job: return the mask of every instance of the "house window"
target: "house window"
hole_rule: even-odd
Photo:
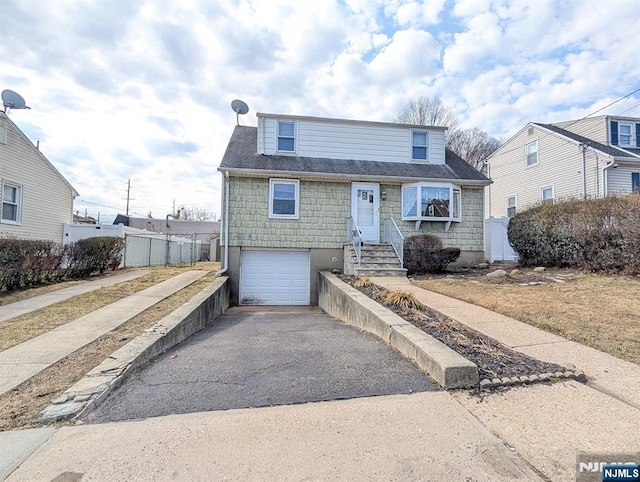
[[[516,196],[511,196],[506,198],[506,209],[507,217],[509,218],[514,217],[517,211],[517,205]]]
[[[7,142],[7,130],[4,126],[0,126],[0,144],[6,144]]]
[[[633,172],[632,175],[632,193],[640,193],[640,172]]]
[[[534,166],[538,164],[538,141],[536,140],[526,145],[525,151],[526,157],[526,167],[530,167]]]
[[[555,197],[554,194],[554,188],[553,186],[550,186],[546,187],[540,188],[540,199],[542,203],[553,203]]]
[[[412,160],[427,160],[428,140],[428,132],[424,131],[412,131]]]
[[[461,221],[461,191],[459,187],[451,184],[417,183],[403,185],[402,190],[402,219],[410,221],[420,221],[424,220],[429,221]]]
[[[290,180],[270,179],[269,218],[292,219],[299,219],[299,180]]]
[[[291,121],[278,121],[277,126],[277,150],[281,152],[295,152],[295,122]]]
[[[5,182],[2,186],[2,204],[1,221],[4,223],[13,223],[17,224],[20,223],[21,215],[22,187],[17,185]]]
[[[631,146],[632,136],[632,125],[630,124],[619,123],[618,132],[618,145],[623,146]]]

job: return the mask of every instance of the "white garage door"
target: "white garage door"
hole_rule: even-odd
[[[310,290],[309,251],[257,251],[249,250],[242,252],[240,287],[240,304],[289,305],[308,305]]]

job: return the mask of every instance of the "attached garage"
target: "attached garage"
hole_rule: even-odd
[[[253,250],[243,250],[241,258],[240,292],[239,300],[241,305],[310,305],[310,264],[309,251]]]

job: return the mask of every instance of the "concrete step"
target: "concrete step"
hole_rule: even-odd
[[[385,269],[394,268],[400,269],[401,267],[399,262],[391,263],[381,263],[371,262],[371,263],[363,261],[360,265],[359,268]]]
[[[376,268],[365,268],[359,267],[355,269],[355,275],[359,277],[364,277],[387,276],[406,276],[407,270],[403,268],[384,268],[380,269]]]

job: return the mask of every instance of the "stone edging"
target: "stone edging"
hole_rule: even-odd
[[[402,354],[413,360],[421,369],[425,371],[439,384],[445,388],[465,388],[477,386],[479,379],[478,369],[476,365],[441,342],[413,325],[359,291],[345,283],[329,272],[319,272],[318,305],[327,313],[347,323],[378,336]]]
[[[585,384],[587,380],[585,373],[581,370],[577,369],[573,366],[568,366],[565,371],[560,371],[552,373],[545,373],[537,375],[519,376],[488,379],[481,379],[479,385],[479,389],[491,389],[501,387],[513,386],[523,384],[530,384],[544,382],[551,382],[572,379]]]
[[[52,423],[57,421],[78,418],[96,407],[123,382],[126,376],[161,353],[181,342],[196,332],[201,330],[226,311],[229,306],[229,286],[227,277],[219,277],[183,305],[137,337],[116,351],[44,409],[35,419],[40,423]]]

